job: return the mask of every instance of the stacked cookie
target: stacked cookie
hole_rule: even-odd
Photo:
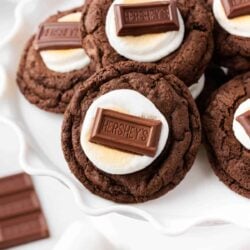
[[[77,87],[83,83],[89,77],[95,72],[95,67],[85,52],[81,45],[80,32],[80,23],[82,6],[68,11],[59,12],[55,15],[50,17],[41,24],[36,35],[30,38],[23,53],[17,75],[17,83],[21,91],[28,101],[42,109],[50,112],[59,113],[63,113],[68,105]]]
[[[229,55],[222,43],[220,37],[223,32],[214,32],[214,17],[210,7],[201,0],[154,1],[150,0],[86,0],[83,7],[59,13],[49,18],[41,24],[36,35],[31,38],[25,49],[17,75],[17,83],[24,96],[32,103],[44,110],[57,113],[64,113],[64,120],[62,128],[62,146],[66,161],[74,175],[92,192],[107,199],[122,203],[131,203],[142,202],[159,197],[177,186],[192,166],[201,143],[201,121],[195,100],[199,95],[200,112],[204,113],[204,137],[212,167],[222,180],[236,191],[248,197],[250,192],[249,135],[249,98],[248,93],[250,77],[248,73],[235,79],[224,85],[225,79],[234,74],[249,70],[250,54],[248,49],[238,47]],[[244,28],[250,14],[250,0],[235,6],[240,8],[244,3],[249,12],[239,11],[236,18],[227,17],[229,27],[239,24],[242,34],[248,34]],[[226,4],[233,1],[218,0],[223,8],[219,9],[215,0],[214,5],[217,29],[224,29],[219,25],[220,18],[231,13]],[[228,67],[229,75],[224,74],[219,66]],[[220,85],[223,85],[216,93],[212,94]],[[247,38],[238,38],[247,43]],[[213,66],[209,65],[213,56]]]

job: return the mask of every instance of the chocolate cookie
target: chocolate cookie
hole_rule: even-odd
[[[249,129],[250,127],[249,118],[246,111],[250,110],[250,72],[235,78],[224,85],[214,94],[209,103],[209,105],[203,117],[203,126],[205,133],[205,143],[209,159],[212,167],[218,177],[230,188],[234,191],[250,199],[250,133]]]
[[[121,62],[114,65],[106,67],[87,80],[85,85],[78,88],[71,101],[65,113],[62,129],[62,146],[65,158],[72,172],[85,187],[95,194],[110,200],[121,203],[131,203],[144,202],[158,197],[173,189],[184,177],[193,164],[201,141],[201,131],[200,120],[197,108],[193,99],[184,83],[173,75],[169,75],[155,65],[132,62]],[[117,111],[128,113],[132,111],[137,114],[142,109],[141,118],[147,118],[156,119],[154,114],[149,110],[154,110],[163,120],[158,147],[158,154],[154,158],[118,151],[105,147],[96,148],[95,144],[90,142],[87,126],[94,122],[88,118],[94,115],[94,108],[109,108],[107,99],[110,103],[111,107]],[[124,133],[125,128],[116,125],[113,118],[109,124],[104,121],[101,125],[117,135]],[[112,168],[108,165],[121,161],[123,165],[119,170],[118,165]],[[102,166],[105,161],[109,162],[105,168],[92,164],[93,160]],[[134,169],[127,169],[131,158],[136,159],[132,163]],[[141,167],[137,166],[145,160],[151,164]],[[92,161],[87,155],[92,155]],[[90,154],[90,148],[94,151]],[[117,143],[123,140],[119,139]],[[135,120],[132,124],[136,124]]]
[[[36,49],[36,40],[34,35],[28,42],[21,58],[20,65],[17,74],[17,83],[22,93],[29,102],[44,110],[57,113],[64,113],[65,110],[74,92],[78,85],[83,83],[94,71],[94,67],[93,62],[90,61],[86,66],[81,67],[81,65],[85,59],[84,50],[67,49],[67,51],[59,50],[55,51],[49,49],[41,51]],[[72,21],[72,17],[75,20],[77,15],[81,16],[81,7],[67,11],[59,12],[55,15],[48,18],[43,24],[62,22]],[[77,69],[74,69],[75,66],[74,57],[77,57]],[[82,53],[83,57],[79,57],[79,53]],[[67,61],[64,65],[62,61],[63,60]],[[72,57],[70,53],[75,53]],[[74,68],[70,69],[71,65]]]
[[[213,18],[209,9],[204,2],[197,0],[180,0],[175,2],[177,2],[177,6],[183,20],[185,35],[179,47],[173,52],[157,61],[150,61],[158,64],[170,73],[175,75],[184,81],[188,86],[196,82],[200,78],[211,58],[213,50],[213,38],[212,34],[213,28]],[[87,0],[83,11],[82,22],[83,26],[82,31],[83,46],[88,54],[96,64],[96,70],[119,61],[124,61],[128,59],[120,54],[111,46],[105,30],[107,27],[106,22],[107,14],[113,2],[112,0]],[[148,41],[142,43],[142,45],[149,44],[152,42]],[[161,49],[155,49],[157,54]],[[143,56],[145,53],[141,52]]]
[[[216,26],[215,24],[215,34],[217,34],[215,37],[215,60],[221,65],[228,68],[228,69],[238,73],[245,72],[250,70],[250,38],[245,38],[232,35],[228,33],[224,30],[217,24]]]
[[[236,75],[246,72],[250,70],[250,34],[249,27],[245,24],[249,24],[250,20],[250,10],[248,16],[241,15],[235,18],[230,18],[223,12],[225,11],[221,3],[222,0],[215,0],[213,1],[209,1],[215,17],[216,22],[215,23],[214,37],[215,41],[215,47],[214,58],[215,62],[227,68]],[[235,0],[234,3],[238,3]],[[239,30],[241,31],[239,34]]]

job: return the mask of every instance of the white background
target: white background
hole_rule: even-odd
[[[184,235],[177,237],[167,237],[159,234],[146,223],[130,219],[114,214],[97,218],[90,218],[84,215],[75,205],[70,192],[56,181],[46,177],[34,177],[34,181],[45,212],[51,233],[51,237],[47,240],[38,241],[34,243],[18,247],[11,249],[22,250],[40,250],[44,249],[49,250],[53,248],[57,241],[70,224],[77,220],[82,220],[83,222],[89,222],[96,226],[104,235],[117,244],[122,245],[123,249],[164,250],[168,249],[175,250],[189,249],[194,250],[250,250],[250,232],[230,225],[194,228]],[[0,177],[21,170],[18,166],[17,159],[18,149],[17,140],[11,130],[0,124]],[[13,12],[15,5],[15,1],[1,0],[0,11],[0,40],[10,30],[13,23]],[[75,249],[72,246],[71,250]]]

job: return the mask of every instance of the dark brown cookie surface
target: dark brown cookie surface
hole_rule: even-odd
[[[236,138],[233,131],[233,121],[235,112],[241,103],[250,98],[250,73],[239,76],[235,78],[220,88],[213,96],[209,103],[209,105],[203,117],[203,126],[205,133],[205,142],[210,162],[217,176],[229,187],[234,191],[246,197],[250,198],[250,151],[243,146]]]
[[[239,74],[250,70],[250,38],[242,37],[237,36],[230,34],[226,31],[215,21],[214,37],[215,41],[215,45],[214,60],[219,64],[223,66],[228,68],[234,76]],[[213,0],[206,0],[206,2],[212,10]]]
[[[62,131],[62,145],[65,158],[73,174],[92,192],[107,199],[122,203],[131,203],[142,202],[159,197],[175,187],[184,177],[194,162],[201,140],[200,130],[201,130],[198,111],[194,102],[188,90],[182,82],[173,75],[167,75],[154,65],[131,62],[122,62],[105,68],[86,81],[86,85],[78,89],[65,113]],[[168,145],[158,158],[149,166],[143,170],[132,174],[122,175],[114,175],[103,172],[94,166],[89,160],[82,149],[80,142],[81,127],[88,109],[95,99],[115,89],[129,89],[136,90],[154,103],[159,110],[167,118],[170,128],[170,137],[168,141]]]
[[[221,65],[227,68],[235,73],[239,73],[249,71],[250,69],[250,38],[236,36],[230,34],[224,30],[218,25],[220,24],[216,24],[215,27],[215,60]]]
[[[47,68],[42,59],[39,52],[34,49],[34,35],[27,44],[21,59],[19,68],[17,74],[17,83],[22,93],[28,101],[42,109],[52,112],[59,113],[63,113],[65,110],[77,86],[87,79],[94,71],[94,67],[92,62],[86,67],[79,70],[76,70],[65,73],[61,73],[53,71]],[[58,14],[50,17],[44,22],[56,22],[60,18],[71,13],[80,12],[82,8],[76,8],[71,10],[62,12],[58,12]]]
[[[217,89],[222,85],[234,77],[242,73],[250,70],[250,39],[245,38],[231,35],[222,28],[215,19],[214,37],[215,41],[215,49],[213,57],[212,62],[208,67],[205,72],[206,76],[206,81],[207,83],[203,92],[198,99],[197,102],[198,107],[201,107],[200,111],[204,111],[205,106],[209,96]],[[213,0],[205,0],[206,3],[212,11]],[[222,66],[226,67],[228,70],[225,74],[219,67]]]
[[[212,56],[213,46],[212,32],[213,28],[213,18],[211,13],[202,1],[192,0],[178,0],[177,4],[185,23],[185,37],[183,42],[179,49],[157,62],[159,64],[169,72],[177,76],[181,79],[188,85],[195,83],[199,79]],[[109,8],[113,1],[111,0],[87,0],[83,12],[83,17],[82,21],[83,25],[82,35],[83,39],[83,46],[88,54],[96,64],[96,70],[119,61],[123,61],[127,59],[118,54],[111,46],[108,41],[105,31],[106,16]]]

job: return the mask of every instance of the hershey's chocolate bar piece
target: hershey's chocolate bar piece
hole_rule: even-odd
[[[157,120],[147,119],[118,112],[112,110],[104,109],[99,108],[96,114],[90,138],[90,142],[96,143],[116,149],[141,155],[147,155],[153,157],[156,153],[159,141],[161,130],[162,125],[161,121]]]
[[[80,23],[78,22],[57,22],[53,23],[45,23],[40,26],[35,41],[34,45],[36,50],[46,50],[50,49],[52,50],[63,49],[67,49],[82,48],[81,37],[80,27]]]
[[[20,192],[15,194],[4,196],[0,198],[0,220],[2,219],[6,219],[10,217],[19,215],[38,210],[40,210],[40,205],[37,197],[34,191],[32,190],[27,190],[29,191]]]
[[[33,184],[31,178],[27,175],[22,173],[20,174],[12,175],[7,177],[1,178],[0,179],[0,196],[7,195],[13,193],[24,191],[33,188]]]
[[[162,1],[146,3],[138,4],[114,4],[117,34],[118,36],[139,35],[165,32],[170,31],[179,30],[179,23],[176,4],[175,1],[171,0],[172,1]]]
[[[246,112],[236,118],[237,121],[242,125],[249,137],[250,137],[250,110]]]
[[[31,177],[27,175],[22,173],[16,175],[0,178],[0,249],[4,249],[21,244],[40,239],[44,238],[49,236],[48,229],[38,198],[35,192]]]
[[[250,0],[221,0],[226,14],[228,18],[233,18],[246,15],[250,15]]]
[[[48,237],[48,229],[44,218],[41,212],[37,212],[33,213],[29,213],[25,215],[11,218],[11,219],[0,221],[0,249],[4,249],[33,241],[41,239]]]

